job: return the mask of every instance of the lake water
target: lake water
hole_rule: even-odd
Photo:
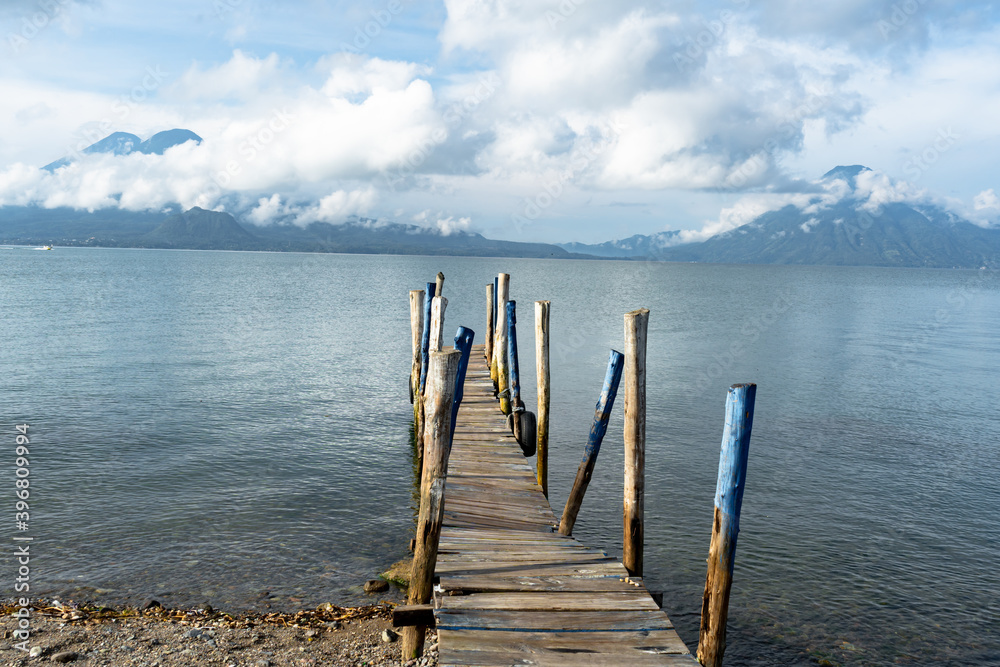
[[[992,272],[814,267],[792,267],[60,248],[0,250],[2,321],[2,430],[7,436],[8,536],[32,535],[32,593],[70,598],[243,608],[287,608],[363,601],[360,584],[406,554],[414,520],[408,389],[410,350],[407,293],[444,271],[448,333],[463,324],[484,335],[486,285],[499,270],[512,273],[511,296],[518,301],[524,400],[533,406],[533,300],[552,300],[552,418],[551,499],[561,511],[583,450],[611,347],[622,347],[623,312],[649,307],[646,581],[665,593],[665,607],[690,648],[696,645],[727,385],[750,380],[759,384],[730,615],[727,665],[1000,665],[1000,444],[1000,276]],[[617,406],[574,535],[620,557],[622,485],[621,404]],[[31,528],[19,534],[14,525],[14,426],[31,425]],[[5,558],[0,577],[13,595],[14,558]]]

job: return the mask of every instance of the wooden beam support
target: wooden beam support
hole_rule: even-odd
[[[536,441],[537,451],[536,471],[537,481],[547,499],[548,496],[548,460],[550,389],[549,350],[550,301],[535,301],[536,378],[537,382],[537,437]]]
[[[624,418],[624,445],[623,564],[631,576],[643,577],[645,436],[646,416],[646,344],[649,309],[639,309],[625,315]]]
[[[731,386],[727,396],[725,425],[721,449],[712,534],[703,602],[697,658],[706,667],[722,667],[726,643],[726,628],[741,507],[745,484],[756,390],[756,384],[739,384]]]
[[[611,349],[606,376],[600,397],[596,406],[594,423],[589,436],[584,458],[580,465],[563,513],[558,532],[564,535],[570,536],[592,475],[604,436],[607,430],[608,423],[621,378],[624,361],[624,354]]]

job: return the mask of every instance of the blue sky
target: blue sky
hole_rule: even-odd
[[[7,0],[0,7],[0,204],[157,209],[174,202],[231,211],[246,224],[337,222],[359,215],[515,240],[595,242],[670,229],[683,229],[688,240],[706,237],[823,188],[815,180],[837,164],[864,164],[875,170],[870,199],[936,202],[982,225],[1000,223],[996,176],[1000,146],[1000,9],[990,3],[917,0],[853,0],[809,4],[784,0],[723,0],[707,2],[600,2],[596,0],[482,0],[345,2],[238,0],[182,0],[158,4],[107,0]],[[86,156],[52,175],[38,168],[118,129],[146,137],[174,126],[191,129],[206,141],[174,148],[165,155]]]

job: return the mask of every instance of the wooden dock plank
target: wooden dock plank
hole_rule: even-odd
[[[554,531],[559,522],[536,480],[533,462],[524,458],[499,411],[481,345],[473,349],[455,431],[446,486],[444,522],[435,573],[440,578],[434,596],[435,617],[439,635],[439,664],[456,666],[549,665],[553,667],[675,665],[694,667],[698,665],[639,579],[630,581],[623,565],[603,552]]]

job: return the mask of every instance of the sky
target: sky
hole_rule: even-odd
[[[868,165],[868,201],[933,202],[981,225],[1000,224],[997,175],[1000,161],[1000,7],[991,3],[917,0],[846,0],[812,3],[784,0],[631,1],[589,0],[374,0],[370,1],[174,0],[165,4],[118,0],[2,0],[0,12],[0,204],[160,210],[173,203],[229,211],[245,224],[340,222],[360,216],[511,240],[590,243],[680,229],[684,240],[704,239],[811,193],[831,194],[819,177],[837,165]],[[205,139],[172,148],[163,155],[84,155],[79,150],[117,130],[146,137],[171,128],[187,128]],[[66,155],[75,161],[52,174],[39,168]]]

